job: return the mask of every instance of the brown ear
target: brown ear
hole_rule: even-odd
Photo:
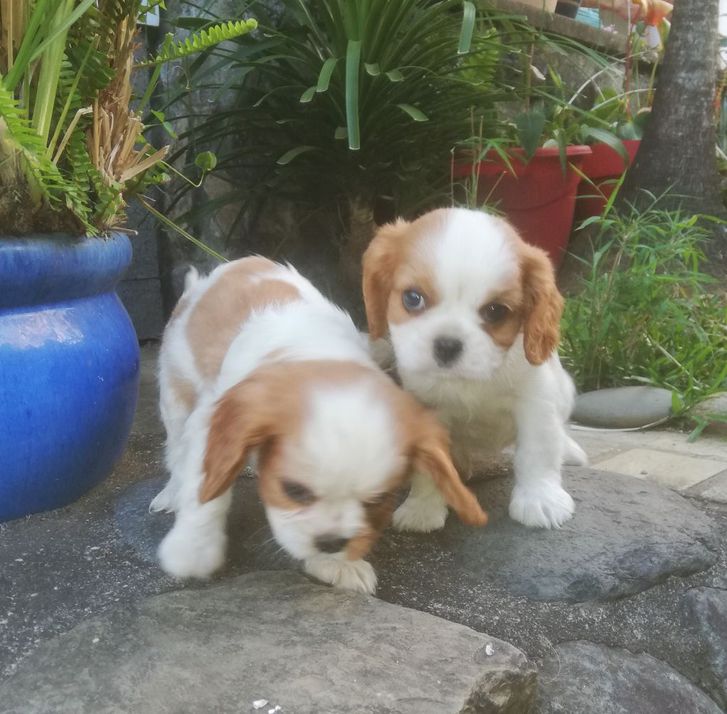
[[[199,494],[200,502],[205,503],[219,496],[229,488],[241,471],[251,448],[258,446],[274,435],[275,420],[270,410],[270,405],[264,383],[253,377],[239,383],[227,391],[217,403],[211,419],[206,451],[204,461],[204,476]]]
[[[362,261],[363,271],[363,294],[370,337],[374,340],[384,337],[387,333],[387,308],[392,287],[393,275],[397,265],[400,247],[399,242],[410,223],[400,220],[393,224],[388,224],[380,228],[364,253]]]
[[[551,262],[546,253],[538,248],[523,243],[521,247],[521,263],[525,313],[524,330],[524,349],[527,360],[534,365],[540,365],[547,360],[558,345],[560,335],[559,328],[563,307],[563,299],[556,286],[554,270]]]
[[[433,416],[426,414],[428,422],[417,443],[413,460],[416,468],[430,475],[445,501],[457,514],[462,521],[470,525],[482,526],[486,525],[488,518],[473,493],[465,487],[452,461],[449,449],[449,439],[446,431]]]

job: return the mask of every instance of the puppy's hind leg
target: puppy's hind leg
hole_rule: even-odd
[[[174,390],[163,373],[160,377],[160,411],[167,436],[165,447],[165,463],[170,476],[165,486],[150,503],[149,512],[175,512],[180,486],[179,479],[175,476],[181,469],[185,454],[184,441],[184,428],[190,412],[190,399],[185,399]]]

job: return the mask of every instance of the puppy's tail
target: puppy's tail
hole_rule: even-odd
[[[196,285],[200,278],[199,273],[195,267],[191,266],[190,267],[185,276],[184,285],[184,293],[188,292],[194,285]]]

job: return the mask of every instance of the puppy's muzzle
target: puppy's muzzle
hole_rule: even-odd
[[[340,552],[346,547],[350,539],[331,535],[325,535],[319,536],[314,540],[315,547],[322,553],[333,554]]]
[[[439,337],[434,340],[433,350],[435,361],[441,367],[451,366],[459,357],[463,350],[463,344],[461,340],[449,337]]]

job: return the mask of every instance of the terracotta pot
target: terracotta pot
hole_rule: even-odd
[[[599,143],[592,146],[592,153],[584,160],[581,170],[589,178],[592,183],[582,180],[579,185],[575,216],[578,222],[592,216],[598,216],[602,214],[617,182],[626,170],[627,166],[622,156],[614,149],[607,144]],[[629,165],[633,162],[641,142],[637,140],[624,140],[623,142],[629,157]]]
[[[561,166],[559,150],[555,148],[540,148],[528,163],[521,148],[510,151],[512,171],[504,164],[496,153],[492,152],[475,167],[478,177],[478,201],[490,203],[504,214],[526,241],[547,251],[555,267],[559,267],[569,240],[573,222],[576,194],[580,176],[572,167],[580,168],[584,160],[591,152],[591,146],[569,146],[567,150],[568,164],[565,172]],[[463,178],[472,175],[472,164],[456,163],[453,170],[454,177]]]

